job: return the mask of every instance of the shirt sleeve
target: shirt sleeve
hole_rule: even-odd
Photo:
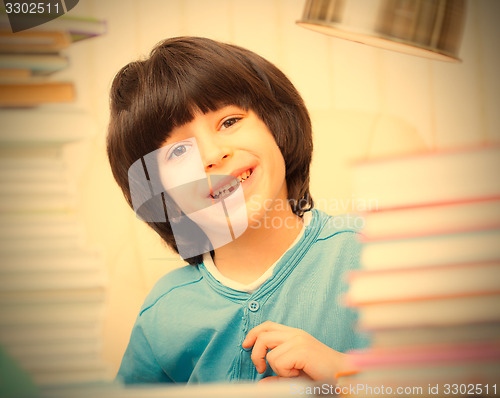
[[[122,359],[121,365],[117,375],[117,381],[125,384],[154,383],[171,383],[173,381],[164,371],[158,362],[149,342],[145,334],[139,318],[133,328],[128,346]]]

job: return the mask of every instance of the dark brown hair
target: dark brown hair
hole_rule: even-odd
[[[288,196],[292,211],[299,216],[314,206],[309,191],[309,173],[312,154],[312,135],[310,118],[301,96],[286,76],[270,62],[250,51],[234,45],[217,42],[206,38],[192,37],[177,37],[160,42],[152,51],[148,59],[129,63],[118,72],[114,79],[111,90],[111,114],[107,142],[107,152],[113,174],[131,207],[132,202],[128,178],[128,170],[132,164],[147,154],[161,147],[172,129],[191,121],[197,111],[205,112],[217,110],[226,105],[235,105],[243,109],[254,111],[267,126],[272,133],[285,161]],[[178,251],[169,222],[147,222],[169,246]],[[201,263],[201,255],[186,259],[191,264]]]

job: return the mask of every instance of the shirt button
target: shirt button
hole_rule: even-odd
[[[250,301],[248,304],[248,308],[253,312],[258,311],[258,310],[260,307],[259,303],[256,301]]]

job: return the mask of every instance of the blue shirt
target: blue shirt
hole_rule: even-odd
[[[304,330],[328,346],[340,352],[367,346],[367,338],[354,332],[356,315],[353,310],[342,305],[342,296],[347,290],[346,272],[359,267],[360,245],[357,232],[349,216],[332,217],[313,209],[313,217],[300,240],[277,262],[272,277],[252,293],[236,291],[218,282],[205,268],[203,263],[196,266],[189,265],[171,272],[159,280],[146,299],[133,328],[129,344],[123,358],[117,377],[126,383],[150,383],[165,382],[194,383],[245,380],[257,380],[274,374],[269,366],[264,374],[258,374],[251,360],[251,351],[244,350],[241,345],[249,330],[267,320]]]

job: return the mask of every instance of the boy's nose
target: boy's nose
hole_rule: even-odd
[[[223,161],[231,156],[232,152],[227,146],[221,145],[213,140],[212,142],[205,142],[200,146],[200,150],[203,163],[206,171],[213,170],[220,166]]]

